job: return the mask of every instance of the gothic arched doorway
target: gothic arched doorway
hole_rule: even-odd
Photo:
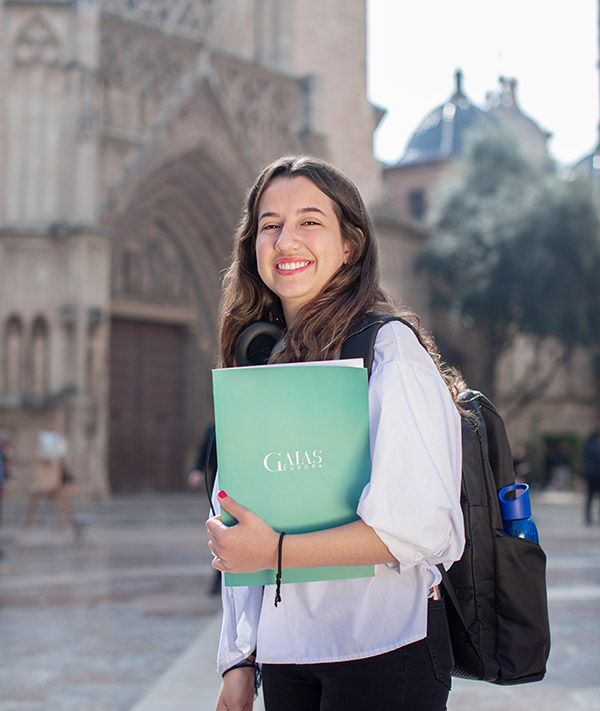
[[[164,165],[138,187],[126,210],[113,224],[110,374],[109,477],[112,492],[172,490],[183,487],[185,470],[193,463],[199,439],[212,415],[210,371],[215,359],[216,316],[220,289],[220,274],[225,266],[241,201],[241,191],[200,153],[191,153]]]

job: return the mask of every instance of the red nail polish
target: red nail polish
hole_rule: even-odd
[[[227,497],[227,495],[225,491],[221,490],[218,493],[218,497],[222,499],[226,497]]]

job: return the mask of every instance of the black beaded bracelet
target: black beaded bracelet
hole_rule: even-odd
[[[280,534],[278,548],[278,567],[276,577],[276,589],[274,605],[277,607],[278,603],[282,601],[281,594],[282,564],[282,551],[283,539],[287,532],[283,531]]]
[[[255,665],[254,661],[250,659],[244,659],[231,667],[227,669],[222,673],[222,677],[224,678],[226,674],[234,669],[240,668],[244,668],[248,667],[254,669]]]

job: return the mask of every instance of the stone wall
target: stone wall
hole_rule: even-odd
[[[102,497],[106,495],[106,463],[104,455],[106,443],[107,397],[106,365],[109,343],[109,244],[106,235],[67,230],[54,234],[20,234],[3,232],[0,236],[0,334],[2,341],[0,380],[0,418],[2,426],[15,433],[15,467],[18,475],[10,489],[24,493],[31,481],[37,432],[44,428],[55,428],[66,436],[70,445],[69,462],[79,481],[82,492],[89,496]]]
[[[389,207],[380,207],[374,208],[371,212],[378,238],[383,286],[395,297],[397,303],[417,312],[425,328],[430,330],[432,326],[428,284],[424,278],[415,271],[415,262],[427,236],[423,226],[409,219],[403,214]]]
[[[3,80],[5,84],[3,103],[5,133],[3,147],[6,158],[0,167],[5,190],[0,192],[5,199],[0,204],[0,223],[38,225],[75,220],[90,222],[95,219],[96,160],[98,119],[94,71],[97,46],[94,40],[94,24],[97,8],[94,3],[82,3],[76,14],[69,2],[55,2],[50,5],[10,2],[3,9],[2,61],[4,65]]]

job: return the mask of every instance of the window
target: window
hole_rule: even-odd
[[[420,189],[410,191],[409,196],[409,211],[411,216],[419,220],[423,219],[425,215],[426,209],[425,190]]]
[[[4,351],[5,355],[3,373],[3,388],[6,393],[13,394],[17,394],[21,392],[23,388],[23,328],[21,319],[18,316],[14,315],[7,319],[4,336]]]
[[[31,373],[30,390],[35,395],[42,395],[46,393],[48,389],[48,329],[46,321],[43,317],[38,317],[33,321],[31,344]]]

